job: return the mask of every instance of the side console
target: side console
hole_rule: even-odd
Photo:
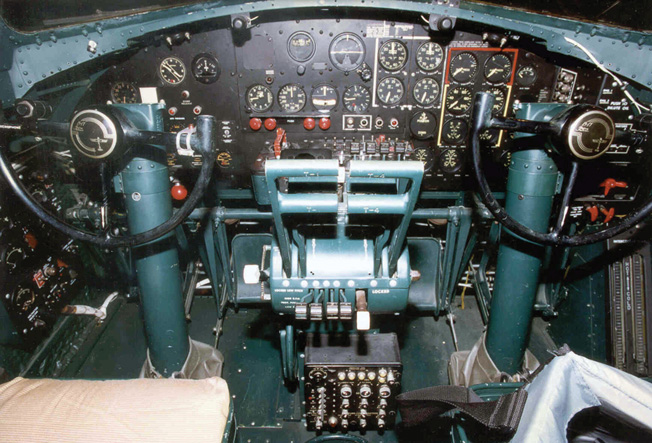
[[[334,337],[325,334],[309,335],[306,347],[304,372],[305,380],[304,390],[306,409],[306,418],[308,429],[313,430],[345,431],[349,429],[363,430],[374,429],[381,431],[393,427],[396,417],[396,396],[400,392],[402,369],[398,340],[395,333],[336,336],[341,340],[333,344]]]

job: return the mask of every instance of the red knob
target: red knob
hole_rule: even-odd
[[[187,197],[188,193],[187,189],[182,185],[178,183],[175,183],[171,189],[171,195],[173,199],[178,200],[178,201],[183,200]]]
[[[273,118],[268,118],[264,121],[264,125],[267,130],[270,131],[274,130],[276,127],[276,120]]]
[[[328,130],[331,126],[331,122],[329,118],[325,117],[322,117],[319,121],[319,125],[320,129],[324,130]]]
[[[306,130],[313,130],[316,126],[315,120],[313,118],[307,117],[309,118],[305,118],[303,122],[303,125]]]
[[[259,118],[251,118],[249,124],[250,128],[254,131],[258,131],[262,126],[262,120]]]
[[[607,196],[611,190],[612,189],[617,187],[621,188],[625,188],[627,187],[627,183],[622,181],[616,181],[615,179],[611,178],[607,178],[606,180],[602,182],[599,186],[604,188],[604,196]]]
[[[608,210],[605,208],[601,208],[601,212],[605,215],[604,223],[607,223],[612,220],[615,214],[615,207],[614,209],[613,207]]]

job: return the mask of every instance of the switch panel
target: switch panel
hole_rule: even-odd
[[[396,418],[396,397],[400,391],[402,367],[396,334],[375,334],[332,336],[324,334],[308,336],[305,355],[305,365],[304,369],[305,381],[304,389],[306,409],[306,418],[308,429],[319,431],[376,430],[380,431],[392,427]]]

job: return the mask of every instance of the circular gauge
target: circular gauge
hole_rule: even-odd
[[[506,101],[506,94],[504,90],[498,87],[493,87],[486,91],[487,92],[493,95],[495,99],[494,104],[492,108],[492,112],[497,114],[501,112],[504,108]]]
[[[333,109],[337,104],[338,100],[338,96],[337,92],[335,88],[329,85],[319,85],[312,90],[311,96],[311,100],[312,104],[317,110],[322,111],[329,111]]]
[[[433,137],[437,127],[437,120],[435,116],[429,112],[425,111],[421,111],[414,114],[411,119],[409,125],[410,130],[414,137],[421,140]]]
[[[293,33],[288,40],[287,47],[288,53],[292,59],[298,62],[304,62],[310,59],[314,55],[316,47],[314,40],[310,34],[303,31]]]
[[[304,107],[306,103],[306,94],[302,87],[296,84],[289,84],[284,86],[279,90],[278,97],[278,101],[281,108],[284,112],[295,113],[301,111]]]
[[[504,83],[509,81],[512,70],[512,63],[509,57],[504,54],[495,54],[488,59],[484,67],[484,75],[487,80],[492,83]]]
[[[448,121],[444,125],[442,135],[445,142],[449,144],[459,144],[465,141],[468,131],[468,126],[467,122],[461,119],[456,118]]]
[[[135,87],[132,83],[124,82],[115,83],[111,89],[111,98],[114,103],[129,104],[133,104],[137,102],[138,95],[137,91]]]
[[[35,301],[36,297],[34,293],[31,289],[18,286],[16,293],[14,297],[14,306],[19,310],[24,312],[28,311]]]
[[[377,93],[379,100],[383,103],[387,105],[396,105],[400,101],[404,94],[404,87],[402,82],[398,78],[394,77],[387,77],[380,81],[377,88]]]
[[[216,158],[216,162],[218,166],[225,169],[229,169],[233,166],[232,163],[233,159],[231,153],[227,151],[223,151],[219,152]]]
[[[463,114],[470,109],[472,102],[472,93],[469,88],[457,86],[459,87],[454,87],[449,90],[446,100],[446,110],[452,114],[458,115]]]
[[[442,171],[448,173],[454,173],[460,170],[462,164],[460,156],[457,150],[453,149],[449,149],[442,152],[439,158],[439,166]]]
[[[421,161],[424,165],[424,171],[428,172],[433,168],[435,158],[433,153],[430,148],[424,147],[420,147],[415,149],[414,154],[415,159]]]
[[[478,62],[476,57],[472,54],[467,52],[464,52],[457,55],[451,60],[449,70],[451,78],[457,82],[464,83],[471,81],[474,77],[477,71]]]
[[[527,65],[519,68],[517,72],[515,77],[517,82],[518,83],[523,86],[531,86],[536,81],[537,77],[537,72],[535,68],[531,65]]]
[[[440,92],[440,88],[438,83],[434,79],[426,77],[418,81],[415,85],[413,91],[413,97],[417,103],[423,106],[430,106],[435,104]]]
[[[383,68],[388,71],[396,71],[401,69],[405,64],[407,60],[407,56],[408,52],[405,44],[397,40],[389,40],[380,47],[378,55],[378,61]]]
[[[183,62],[179,58],[175,57],[166,57],[161,63],[159,67],[159,73],[161,77],[165,82],[169,84],[174,85],[181,83],[185,79],[186,73],[186,68]]]
[[[6,253],[4,261],[10,273],[17,269],[22,263],[26,257],[26,253],[22,248],[18,247],[12,247],[10,244]]]
[[[263,85],[258,84],[250,87],[247,91],[246,96],[246,100],[249,107],[255,112],[264,112],[268,110],[272,107],[273,103],[273,95],[270,89]]]
[[[362,39],[356,35],[351,33],[344,33],[337,36],[331,43],[329,50],[329,56],[331,61],[336,68],[343,71],[351,71],[356,69],[363,63],[365,55],[365,48]]]
[[[355,85],[346,89],[343,95],[343,103],[345,108],[350,112],[359,113],[365,112],[368,108],[371,102],[371,95],[368,89],[360,85]]]
[[[201,83],[208,84],[214,83],[219,78],[221,71],[218,59],[209,54],[198,54],[193,60],[191,69],[195,79]]]
[[[416,55],[416,63],[422,70],[430,72],[435,70],[441,63],[443,59],[443,49],[439,44],[432,42],[426,42],[419,46]]]
[[[486,145],[494,145],[498,142],[499,134],[499,130],[493,129],[488,129],[480,133],[478,137],[481,142]]]

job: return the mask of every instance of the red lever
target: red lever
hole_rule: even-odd
[[[277,135],[274,144],[274,153],[277,158],[279,158],[281,154],[282,145],[287,144],[287,135],[285,130],[281,128],[277,128]]]
[[[177,183],[172,186],[171,191],[172,198],[179,201],[183,200],[187,197],[188,193],[187,189],[182,184],[178,183]]]
[[[615,210],[613,207],[608,210],[606,208],[602,207],[601,206],[600,212],[605,215],[604,223],[607,223],[612,220],[615,214]]]
[[[598,213],[599,209],[597,206],[593,206],[586,208],[586,211],[590,213],[590,220],[591,222],[595,222],[596,221],[598,217]]]
[[[616,180],[612,178],[608,178],[599,185],[600,187],[604,187],[604,196],[607,196],[611,190],[612,189],[617,187],[620,188],[625,188],[628,186],[626,182],[620,181],[616,181]]]

